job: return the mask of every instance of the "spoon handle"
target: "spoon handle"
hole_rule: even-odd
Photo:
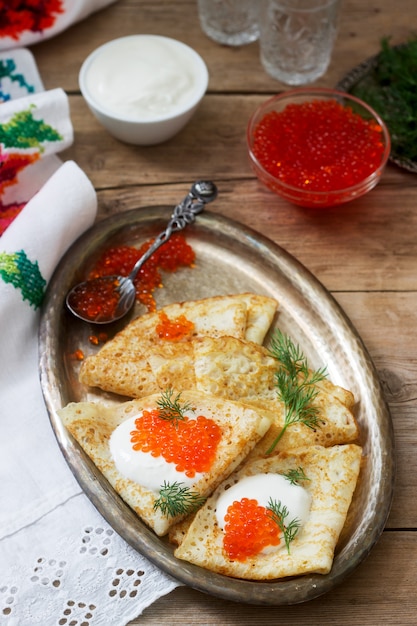
[[[157,249],[170,238],[173,233],[183,230],[188,225],[192,224],[195,220],[196,216],[203,210],[205,205],[214,200],[217,196],[217,188],[213,182],[209,181],[197,181],[192,186],[188,194],[175,208],[165,230],[156,237],[153,243],[140,259],[138,260],[130,273],[128,278],[133,281],[142,266]]]

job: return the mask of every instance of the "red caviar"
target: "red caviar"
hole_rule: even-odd
[[[177,233],[173,235],[146,261],[135,279],[136,293],[137,300],[147,307],[148,311],[156,311],[156,305],[153,295],[155,288],[163,286],[160,271],[175,272],[180,266],[191,267],[195,260],[195,253],[182,235]],[[107,249],[98,260],[89,274],[88,279],[111,275],[127,276],[136,262],[152,244],[154,240],[148,240],[139,249],[128,246],[120,246]]]
[[[107,341],[108,337],[107,333],[101,332],[103,333],[97,333],[99,334],[89,336],[89,342],[94,345],[99,345],[100,343],[104,343]]]
[[[230,559],[244,562],[247,558],[255,556],[268,546],[276,546],[280,544],[280,530],[278,525],[272,518],[272,513],[267,508],[260,506],[255,499],[242,498],[240,501],[235,501],[228,508],[225,517],[225,523],[223,545],[225,552]]]
[[[69,356],[75,360],[82,361],[84,358],[84,352],[80,349],[78,349]]]
[[[348,107],[343,106],[335,100],[315,100],[298,104],[289,104],[280,112],[273,111],[265,114],[254,131],[253,153],[261,164],[272,176],[293,187],[314,191],[325,192],[341,190],[359,183],[372,174],[380,166],[385,147],[382,129],[375,121],[365,119]]]
[[[156,332],[159,338],[174,341],[178,341],[190,335],[194,329],[194,324],[183,315],[171,320],[168,317],[164,311],[159,313],[159,322],[156,327]]]
[[[81,282],[71,294],[69,302],[72,308],[92,321],[99,321],[111,318],[117,307],[120,297],[119,293],[115,289],[120,282],[113,277],[108,277],[104,276],[88,284]]]
[[[135,420],[135,430],[131,431],[131,441],[133,449],[151,453],[155,458],[161,456],[168,462],[175,463],[177,472],[183,472],[188,478],[193,478],[195,474],[209,471],[216,457],[217,448],[221,438],[221,429],[217,423],[203,416],[199,416],[195,419],[184,418],[180,420],[167,420],[160,417],[158,408],[150,411],[144,410],[141,416]]]

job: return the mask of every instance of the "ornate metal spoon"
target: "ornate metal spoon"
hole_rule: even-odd
[[[129,275],[126,277],[114,275],[101,277],[77,284],[67,293],[66,304],[68,308],[75,316],[84,321],[97,324],[107,324],[120,319],[130,311],[134,304],[136,296],[136,289],[133,281],[146,260],[164,243],[170,238],[172,234],[182,230],[194,222],[196,217],[204,208],[206,204],[213,201],[217,196],[217,189],[214,183],[207,181],[197,181],[192,186],[189,193],[175,208],[166,229],[158,235],[152,245],[136,263]],[[105,296],[108,305],[102,313],[89,313],[89,308],[86,303],[89,295],[99,293]]]

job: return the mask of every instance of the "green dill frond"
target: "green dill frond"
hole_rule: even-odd
[[[408,161],[414,165],[417,161],[417,126],[416,121],[417,99],[417,35],[413,35],[406,43],[396,46],[391,46],[388,38],[382,38],[381,43],[381,49],[370,69],[350,90],[352,94],[365,101],[384,119],[391,136],[391,154],[398,159]]]
[[[300,465],[299,467],[295,469],[291,469],[284,473],[283,475],[290,483],[294,485],[298,485],[301,482],[310,480],[306,475],[302,467]]]
[[[285,521],[289,514],[288,508],[279,501],[270,498],[267,507],[271,512],[271,518],[276,523],[283,534],[288,554],[290,554],[290,545],[296,536],[301,525],[301,521],[296,518],[287,522]]]
[[[161,397],[157,402],[159,417],[164,420],[177,422],[184,419],[186,412],[194,410],[190,403],[180,403],[181,395],[180,391],[174,399],[173,397],[174,391],[170,388],[162,393]]]
[[[153,508],[161,510],[162,514],[168,517],[175,517],[178,515],[188,514],[194,512],[204,504],[205,498],[195,491],[192,491],[190,487],[185,486],[181,483],[175,482],[171,484],[165,481],[161,487],[159,493],[159,497],[155,502]]]
[[[285,412],[284,424],[279,434],[267,451],[269,455],[276,446],[289,426],[295,423],[302,423],[313,430],[320,425],[318,408],[312,404],[320,390],[315,385],[326,377],[326,367],[312,372],[308,366],[307,360],[298,346],[294,344],[291,338],[278,329],[271,338],[270,355],[277,360],[278,366],[275,377],[278,399],[284,404]]]
[[[271,339],[271,347],[270,351],[272,356],[277,359],[291,378],[295,378],[301,372],[307,375],[305,358],[298,346],[293,343],[289,336],[285,335],[281,330],[277,329]]]

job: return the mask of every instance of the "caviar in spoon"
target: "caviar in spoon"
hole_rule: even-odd
[[[207,181],[198,181],[192,185],[190,191],[181,203],[177,205],[165,230],[158,235],[151,246],[137,262],[127,277],[115,275],[100,277],[77,284],[67,293],[66,304],[71,313],[83,321],[98,324],[107,324],[122,318],[130,311],[134,304],[136,296],[136,289],[133,281],[143,265],[157,249],[167,241],[172,234],[180,231],[194,222],[197,215],[203,210],[205,205],[215,199],[217,195],[217,189],[213,182]]]

